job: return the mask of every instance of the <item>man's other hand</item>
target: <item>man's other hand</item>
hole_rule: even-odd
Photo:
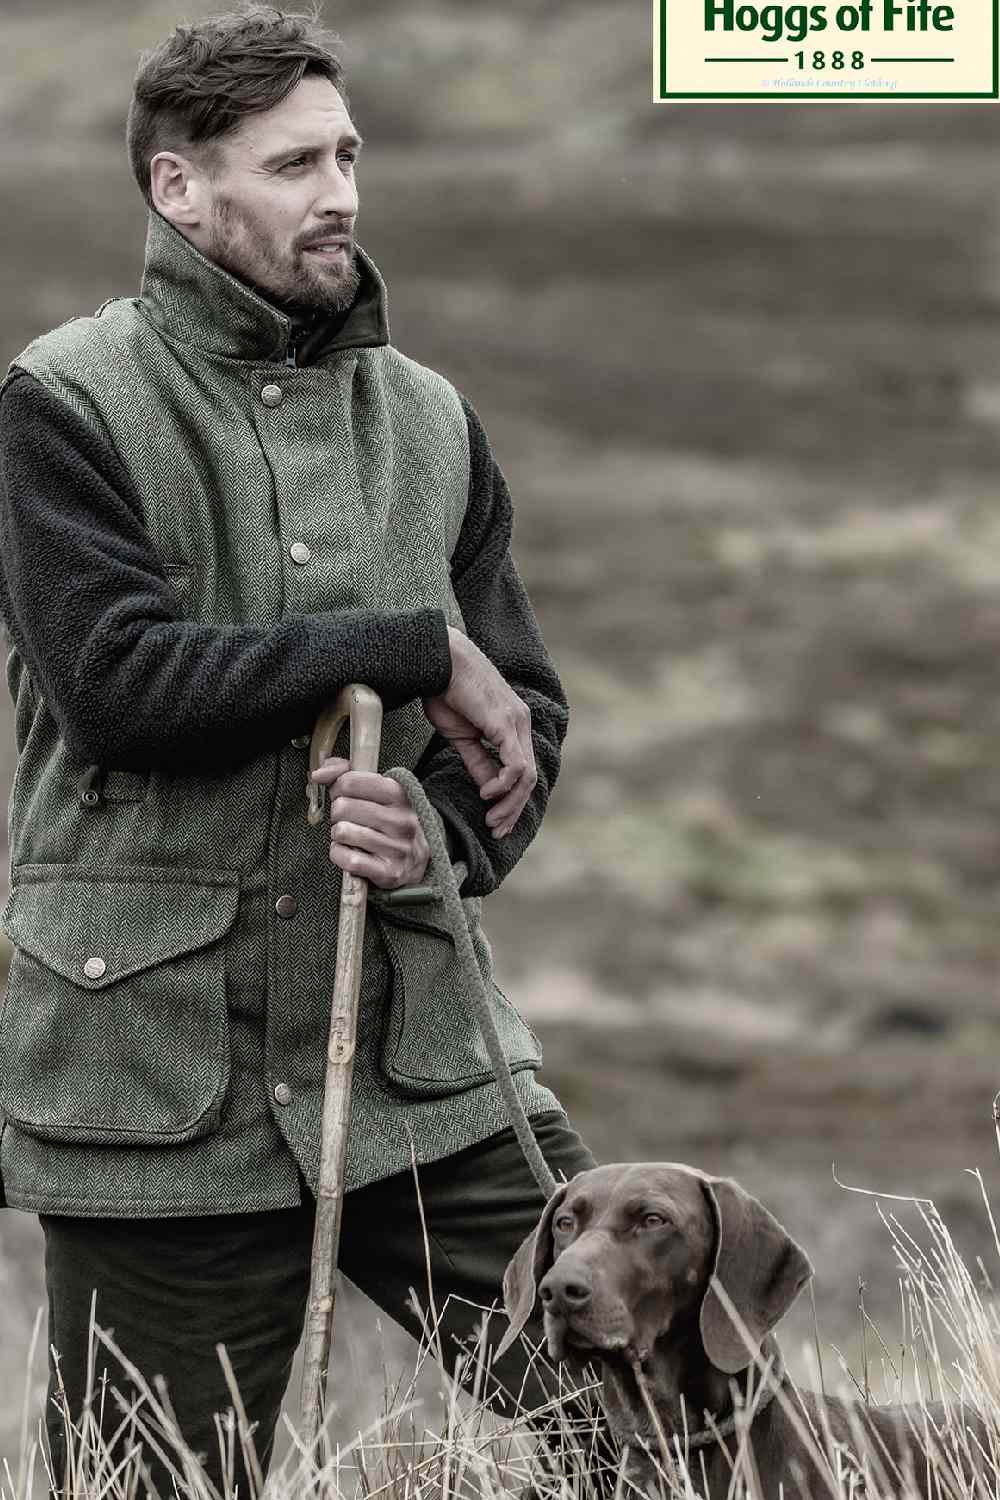
[[[449,626],[453,670],[450,685],[442,696],[424,701],[425,714],[438,732],[454,745],[485,800],[496,802],[486,815],[486,822],[496,839],[507,836],[514,827],[538,780],[532,739],[530,709],[509,686],[487,657],[461,632]],[[484,741],[496,752],[492,755]]]
[[[341,870],[366,879],[380,889],[390,890],[422,882],[431,855],[421,827],[399,783],[381,774],[351,771],[349,760],[329,756],[310,778],[329,787],[331,832],[330,858]]]

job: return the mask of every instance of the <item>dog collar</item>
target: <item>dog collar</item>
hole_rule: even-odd
[[[694,1432],[673,1432],[668,1438],[656,1422],[661,1438],[676,1448],[678,1456],[691,1449],[717,1443],[736,1432],[745,1398],[739,1398],[727,1416],[718,1419],[708,1416],[709,1425]],[[780,1386],[785,1382],[787,1375],[779,1350],[775,1348],[774,1357],[765,1372],[766,1387],[756,1398],[750,1422],[754,1422],[773,1400]],[[644,1388],[643,1397],[652,1416],[653,1410],[648,1391]]]
[[[735,1405],[728,1415],[720,1420],[710,1419],[711,1425],[687,1435],[684,1440],[686,1448],[702,1447],[731,1435],[736,1431],[743,1402]],[[787,1377],[780,1353],[776,1352],[774,1359],[766,1371],[766,1387],[755,1402],[751,1422],[757,1419],[772,1401]],[[680,1434],[673,1434],[679,1442]]]

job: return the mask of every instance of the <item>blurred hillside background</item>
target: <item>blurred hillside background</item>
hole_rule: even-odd
[[[450,377],[478,408],[516,497],[516,552],[574,709],[562,775],[541,840],[488,909],[502,983],[543,1036],[549,1080],[600,1158],[672,1158],[736,1176],[773,1208],[812,1254],[827,1379],[838,1374],[831,1343],[857,1357],[859,1285],[890,1346],[899,1343],[897,1273],[874,1202],[836,1184],[934,1196],[962,1246],[995,1277],[997,1258],[971,1166],[1000,1182],[990,1104],[1000,1084],[1000,665],[1000,113],[990,104],[652,105],[649,6],[569,1],[328,0],[325,19],[345,36],[352,110],[368,141],[361,172],[360,238],[387,277],[394,342]],[[3,364],[37,333],[138,286],[145,218],[123,156],[122,127],[137,53],[207,6],[169,0],[0,0],[0,157],[4,234],[0,297]],[[29,1327],[42,1294],[37,1227],[24,1214],[0,1214],[0,1454],[11,1450]],[[344,1314],[344,1429],[378,1409],[378,1391],[359,1396],[373,1316],[356,1298]],[[813,1324],[804,1303],[783,1342],[796,1368]],[[6,786],[15,761],[9,713],[2,740]]]

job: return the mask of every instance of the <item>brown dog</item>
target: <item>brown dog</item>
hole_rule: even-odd
[[[540,1298],[549,1353],[553,1359],[593,1360],[602,1366],[604,1404],[613,1433],[628,1450],[628,1479],[655,1492],[661,1451],[658,1425],[674,1457],[677,1443],[706,1500],[722,1500],[730,1490],[739,1434],[733,1406],[752,1392],[750,1446],[764,1500],[826,1497],[848,1488],[834,1479],[834,1464],[863,1473],[858,1440],[861,1434],[882,1493],[929,1492],[928,1452],[950,1450],[950,1438],[925,1431],[926,1417],[941,1430],[945,1411],[938,1402],[919,1408],[876,1408],[794,1391],[781,1371],[779,1350],[771,1332],[813,1274],[807,1255],[763,1205],[734,1182],[676,1164],[607,1165],[579,1174],[553,1194],[535,1231],[522,1244],[504,1275],[504,1298],[511,1323],[498,1355],[521,1333]],[[968,1444],[966,1455],[947,1459],[955,1495],[990,1447],[983,1420],[967,1410],[962,1413]],[[734,1307],[756,1349],[776,1374],[763,1382],[754,1356],[728,1314],[717,1284]],[[633,1371],[637,1360],[658,1420],[652,1420]]]

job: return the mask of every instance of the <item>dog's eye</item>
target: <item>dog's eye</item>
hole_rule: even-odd
[[[574,1226],[575,1220],[571,1214],[565,1213],[559,1215],[555,1220],[554,1227],[561,1232],[570,1232]]]
[[[658,1228],[666,1225],[667,1221],[664,1215],[654,1212],[643,1214],[640,1221],[643,1227],[650,1228]]]

